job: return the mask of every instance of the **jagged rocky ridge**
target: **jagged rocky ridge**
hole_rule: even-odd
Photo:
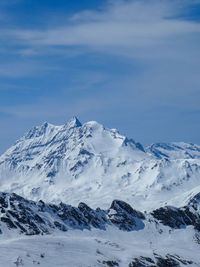
[[[99,208],[95,210],[92,209],[84,203],[80,203],[77,208],[67,204],[61,203],[59,205],[47,204],[41,200],[38,202],[27,200],[20,196],[14,193],[10,194],[6,193],[0,193],[0,222],[9,229],[15,229],[19,232],[28,235],[49,234],[56,230],[67,232],[68,229],[82,229],[80,230],[95,228],[105,230],[109,225],[117,227],[121,230],[128,231],[139,230],[144,228],[144,223],[145,217],[143,213],[135,210],[128,204],[119,200],[114,200],[108,210],[103,210]]]
[[[188,226],[194,226],[195,230],[200,231],[200,194],[198,194],[192,199],[190,201],[187,206],[180,208],[170,206],[162,207],[153,211],[149,214],[145,213],[145,214],[132,208],[128,203],[120,200],[114,200],[109,209],[105,210],[98,208],[94,210],[82,202],[76,207],[62,203],[58,205],[45,203],[41,200],[37,202],[25,199],[22,197],[14,193],[0,193],[0,218],[1,224],[5,225],[9,229],[16,229],[20,232],[28,235],[47,234],[55,230],[66,231],[69,229],[89,229],[96,228],[102,230],[106,230],[107,226],[113,226],[125,231],[136,231],[144,229],[145,224],[152,223],[156,224],[160,223],[171,228],[176,229],[186,228]]]
[[[158,220],[163,224],[172,228],[178,229],[188,227],[186,226],[193,225],[196,230],[200,231],[200,193],[199,193],[191,199],[187,205],[181,208],[178,208],[170,206],[162,207],[153,211],[151,214]]]

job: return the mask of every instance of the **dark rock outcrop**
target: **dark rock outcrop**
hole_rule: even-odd
[[[145,220],[145,216],[140,212],[133,209],[130,205],[123,201],[119,200],[114,200],[111,205],[110,209],[108,211],[108,215],[110,220],[112,224],[114,224],[119,227],[120,230],[131,231],[135,229],[139,230],[144,228],[144,224],[142,220]]]
[[[181,208],[177,208],[170,206],[162,207],[153,211],[152,213],[153,217],[163,224],[172,228],[178,229],[188,227],[186,226],[193,225],[196,230],[200,231],[200,194],[198,194],[192,198],[187,205]]]
[[[84,203],[81,203],[76,207],[62,203],[58,205],[45,203],[41,200],[37,202],[27,200],[21,197],[16,194],[0,193],[0,222],[6,225],[9,230],[13,229],[19,232],[27,235],[48,234],[55,230],[66,231],[69,229],[86,229],[97,228],[105,231],[108,225],[112,225],[119,228],[120,230],[131,231],[142,229],[144,226],[143,220],[145,219],[144,215],[140,212],[135,210],[128,204],[122,201],[114,200],[109,210],[102,210],[98,207],[95,211]]]
[[[167,254],[166,256],[162,256],[154,253],[153,258],[152,260],[152,258],[140,256],[139,258],[134,258],[130,264],[129,262],[129,267],[169,267],[176,267],[183,266],[179,264],[187,265],[185,266],[190,265],[194,263],[191,261],[185,260],[181,258],[177,255],[173,255]]]

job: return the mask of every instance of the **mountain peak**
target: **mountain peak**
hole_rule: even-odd
[[[76,116],[75,116],[71,118],[67,124],[67,125],[69,128],[80,127],[83,125],[81,123]]]
[[[37,200],[42,199],[44,195],[46,200],[52,202],[66,201],[72,204],[77,204],[81,195],[81,200],[93,205],[95,204],[99,205],[99,199],[104,206],[115,198],[132,203],[136,201],[138,206],[142,209],[148,210],[159,207],[160,203],[164,203],[169,200],[170,205],[177,203],[185,203],[185,199],[189,199],[187,196],[198,192],[200,172],[200,146],[183,143],[179,143],[155,144],[145,149],[137,142],[122,135],[115,130],[107,128],[95,121],[90,121],[81,125],[80,121],[74,116],[69,122],[63,125],[54,125],[47,123],[35,127],[26,134],[13,146],[0,157],[0,185],[3,190],[9,192],[15,192],[33,200]]]
[[[49,128],[53,127],[54,126],[48,123],[49,122],[44,122],[42,125],[33,127],[30,131],[25,134],[25,139],[29,139],[42,136],[42,135],[46,133]]]

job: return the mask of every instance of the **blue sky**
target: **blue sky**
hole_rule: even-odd
[[[63,124],[75,115],[83,122],[90,120],[96,120],[108,127],[115,128],[145,145],[155,142],[184,141],[200,144],[200,34],[200,0],[194,0],[91,0],[58,0],[0,0],[0,141],[0,153],[7,148],[28,129],[45,121],[55,124]]]

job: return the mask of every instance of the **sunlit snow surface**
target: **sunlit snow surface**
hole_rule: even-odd
[[[153,144],[145,149],[138,143],[121,135],[114,129],[108,129],[93,121],[82,124],[74,118],[66,124],[58,127],[44,122],[43,126],[34,127],[0,157],[0,190],[7,192],[14,192],[29,199],[37,200],[42,199],[48,202],[63,202],[75,205],[82,201],[95,208],[99,206],[106,207],[115,199],[121,199],[142,210],[151,210],[166,204],[177,206],[183,206],[191,197],[200,192],[200,146],[182,143],[160,144]]]
[[[51,267],[60,266],[64,267],[87,266],[110,266],[105,264],[106,261],[113,261],[118,263],[118,266],[128,266],[134,258],[147,257],[155,260],[155,254],[164,257],[168,254],[173,255],[177,255],[183,260],[189,260],[193,262],[190,266],[200,266],[199,250],[200,246],[195,240],[194,230],[189,227],[187,229],[170,231],[169,227],[163,227],[163,231],[161,235],[153,227],[137,232],[126,232],[114,229],[110,229],[106,231],[97,230],[87,231],[73,230],[63,234],[56,234],[49,236],[17,237],[8,239],[0,238],[0,266],[12,267],[15,266],[14,262],[18,261],[23,263],[23,265],[28,267],[37,265],[47,267]],[[187,266],[185,265],[180,263],[180,266]]]

